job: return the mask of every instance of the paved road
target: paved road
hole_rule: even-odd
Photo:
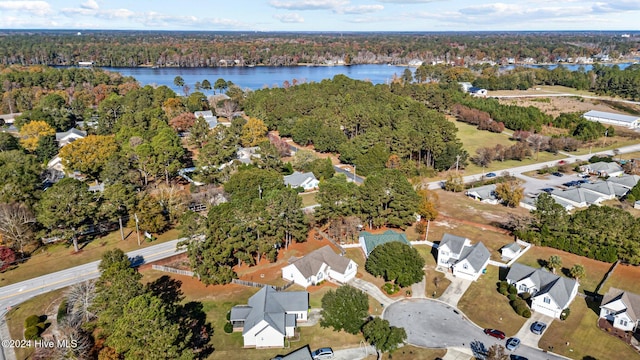
[[[608,150],[590,154],[578,155],[546,162],[538,163],[527,165],[501,170],[499,173],[506,172],[517,177],[532,179],[522,175],[522,173],[532,171],[538,170],[546,166],[551,167],[557,165],[559,161],[563,160],[566,162],[573,163],[576,161],[585,161],[595,155],[607,155],[614,156],[613,150]],[[620,154],[622,154],[640,151],[640,144],[637,144],[619,148]],[[463,181],[467,183],[480,180],[482,175],[480,174],[474,174],[474,175],[463,176]],[[435,181],[427,184],[429,189],[441,189],[444,182],[442,179],[441,181]]]
[[[482,342],[488,348],[495,344],[505,345],[505,340],[498,340],[484,334],[483,330],[468,320],[458,309],[436,300],[424,299],[400,300],[388,306],[383,314],[384,319],[388,320],[391,325],[405,328],[407,335],[407,342],[415,346],[432,348],[453,347],[469,348],[471,342],[477,340]],[[560,360],[565,358],[556,354],[546,353],[541,350],[524,345],[521,345],[514,353],[531,359]]]
[[[336,165],[334,165],[334,168],[337,173],[340,173],[345,174],[348,180],[353,181],[355,180],[356,184],[361,184],[364,182],[364,178],[360,177],[362,176],[354,175],[354,173],[352,167],[345,165],[342,166],[346,166],[349,168],[343,168]]]
[[[35,278],[6,286],[0,288],[0,326],[4,321],[4,315],[9,307],[17,305],[33,297],[58,289],[73,285],[87,280],[94,279],[99,277],[98,265],[100,261],[95,261],[90,263]],[[140,265],[149,262],[155,261],[187,251],[184,249],[180,250],[176,250],[177,244],[185,239],[178,239],[130,252],[127,254],[135,265]],[[3,348],[0,352],[0,360],[10,360],[16,358],[12,351]],[[5,340],[6,336],[4,331],[0,328],[0,340]]]

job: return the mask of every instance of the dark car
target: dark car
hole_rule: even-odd
[[[484,333],[487,335],[494,337],[498,339],[505,339],[505,333],[499,330],[495,329],[484,329]]]
[[[554,188],[544,188],[540,190],[548,193],[550,193],[554,191]]]
[[[563,175],[562,173],[558,172],[553,172],[552,175],[558,177],[562,177]]]
[[[489,173],[487,173],[486,176],[488,178],[496,177],[497,175],[495,173],[491,172]]]
[[[528,358],[518,355],[512,354],[510,356],[510,360],[528,360]]]
[[[517,349],[520,344],[520,339],[514,337],[509,339],[508,339],[505,346],[507,350],[513,351]]]
[[[335,356],[334,355],[332,348],[331,348],[325,347],[327,348],[321,348],[316,350],[312,352],[312,358],[315,360],[327,359],[331,359]]]
[[[580,179],[582,180],[578,180],[578,183],[582,184],[589,183],[590,181],[586,179]]]
[[[535,334],[540,335],[543,333],[547,326],[546,324],[542,322],[537,321],[533,323],[531,327],[531,331]]]

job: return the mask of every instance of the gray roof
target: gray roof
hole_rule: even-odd
[[[486,262],[490,257],[490,253],[481,241],[474,245],[465,247],[459,261],[465,260],[466,259],[476,272],[482,270],[482,268]]]
[[[327,264],[332,269],[340,273],[344,273],[351,260],[348,258],[339,255],[334,252],[329,245],[328,245],[316,250],[297,260],[292,263],[306,279],[313,275],[317,274],[323,264]]]
[[[284,176],[284,182],[286,186],[296,187],[300,186],[311,177],[313,180],[317,180],[316,179],[315,175],[311,172],[307,172],[303,173],[296,171],[290,175]]]
[[[278,355],[271,360],[313,360],[313,359],[309,345],[306,345],[285,355]]]
[[[65,132],[62,132],[56,133],[56,140],[59,141],[71,134],[74,134],[78,136],[84,137],[88,136],[86,131],[82,131],[75,128],[71,128],[71,129]]]
[[[607,179],[607,181],[623,186],[629,189],[633,188],[640,180],[640,176],[636,175],[624,174],[624,175]]]
[[[623,168],[618,164],[614,162],[601,162],[603,161],[585,165],[585,167],[590,169],[590,171],[595,172],[603,172],[610,173],[623,171]]]
[[[202,117],[206,119],[209,118],[214,117],[213,112],[210,110],[206,110],[208,111],[198,111],[194,112],[194,116],[197,117],[195,118]]]
[[[511,282],[517,282],[529,277],[539,291],[532,296],[537,297],[546,294],[553,298],[558,305],[563,307],[567,306],[573,290],[577,283],[576,280],[556,275],[542,268],[536,269],[532,267],[518,263],[514,263],[510,268],[506,278]]]
[[[513,242],[509,244],[502,247],[501,249],[508,249],[512,251],[513,252],[517,252],[521,250],[521,249],[520,245],[516,242]]]
[[[609,196],[616,196],[616,190],[614,184],[607,181],[595,181],[597,182],[583,184],[580,188],[585,189],[601,194]]]
[[[452,253],[459,254],[461,253],[467,239],[463,237],[456,236],[451,234],[445,233],[441,241],[440,240],[439,248],[446,244]]]
[[[285,336],[287,325],[291,326],[291,322],[295,323],[295,315],[291,315],[294,319],[287,315],[288,312],[297,311],[307,311],[309,306],[309,295],[307,291],[287,292],[277,292],[273,286],[265,286],[248,300],[248,306],[236,306],[232,308],[230,320],[235,321],[240,321],[244,320],[244,325],[243,334],[250,330],[257,324],[263,320],[267,322],[272,327]],[[248,307],[251,311],[246,311]]]
[[[618,300],[622,300],[626,307],[626,313],[630,316],[632,321],[636,322],[639,320],[638,315],[640,315],[640,295],[633,293],[628,292],[612,287],[611,287],[603,297],[601,304],[601,308],[610,303]]]
[[[592,204],[596,204],[602,197],[590,191],[586,191],[581,188],[572,188],[574,189],[563,190],[565,191],[558,190],[554,190],[551,194],[552,196],[557,197],[561,199],[571,201],[577,203],[584,203],[588,205]]]
[[[640,117],[636,116],[623,115],[621,114],[607,112],[592,110],[583,114],[583,117],[593,117],[598,118],[609,119],[617,121],[631,123],[635,121],[640,120]]]
[[[495,193],[496,185],[494,184],[489,184],[491,185],[487,185],[474,188],[471,188],[466,191],[467,194],[471,194],[474,193],[479,197],[482,199],[497,199],[497,197]]]

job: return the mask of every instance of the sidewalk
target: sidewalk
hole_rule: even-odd
[[[472,358],[473,354],[469,348],[453,347],[449,347],[451,348],[447,348],[447,352],[443,358],[441,359],[444,360],[468,360]]]
[[[6,340],[8,339],[12,339],[8,326],[6,322],[6,318],[5,316],[7,312],[4,308],[0,312],[0,339]],[[11,347],[6,347],[2,346],[0,349],[0,360],[16,360],[15,353]]]

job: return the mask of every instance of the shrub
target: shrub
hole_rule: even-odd
[[[226,315],[226,320],[229,321],[230,321],[230,311],[228,311]]]
[[[520,296],[524,301],[528,301],[531,297],[531,294],[527,292],[525,292],[520,295]]]
[[[386,292],[387,294],[392,295],[396,293],[400,290],[400,288],[398,284],[390,283],[386,283],[382,286],[382,290]]]
[[[567,308],[563,310],[560,316],[561,321],[562,320],[566,320],[570,314],[570,310],[571,309]]]
[[[27,340],[35,340],[39,338],[40,334],[40,329],[36,326],[29,326],[31,327],[27,327],[24,331],[24,338]]]
[[[24,326],[26,328],[33,327],[37,325],[40,321],[40,317],[37,315],[31,315],[25,319]]]
[[[517,294],[517,288],[513,285],[509,285],[508,290],[509,294]]]
[[[224,332],[229,334],[233,332],[233,324],[232,326],[231,322],[226,322],[224,326]]]
[[[64,299],[60,304],[58,308],[57,315],[57,317],[56,318],[58,323],[62,322],[64,319],[66,317],[68,308],[67,299]]]
[[[508,294],[509,301],[512,302],[516,300],[517,299],[517,295],[515,294]]]
[[[522,316],[526,318],[530,318],[532,314],[531,313],[530,309],[526,308],[528,309],[525,309],[521,315]]]
[[[509,286],[507,282],[508,281],[502,281],[498,283],[498,290],[500,294],[507,296],[508,294],[508,290]]]

